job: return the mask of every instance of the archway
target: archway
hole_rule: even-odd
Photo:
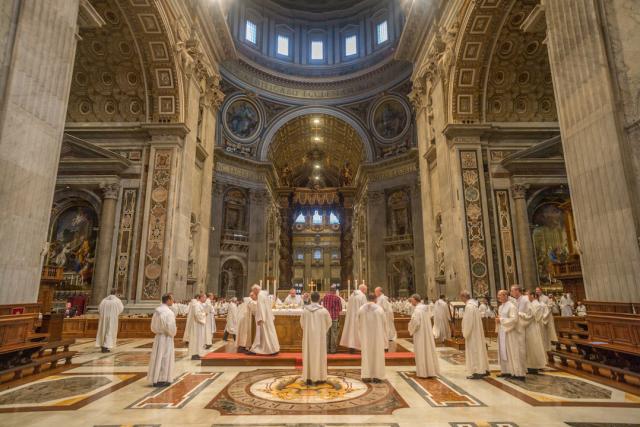
[[[222,266],[220,276],[220,288],[222,296],[229,298],[236,296],[241,296],[245,294],[246,275],[242,264],[239,260],[232,258],[225,261]]]

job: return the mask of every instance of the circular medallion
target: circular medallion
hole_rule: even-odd
[[[149,279],[154,280],[159,278],[161,273],[161,266],[157,264],[153,263],[148,265],[147,265],[145,269],[145,276]]]
[[[401,138],[407,131],[409,127],[411,114],[408,106],[400,96],[391,95],[382,98],[377,102],[372,107],[369,119],[369,124],[375,135],[381,142],[393,142]]]
[[[470,202],[474,202],[478,200],[479,198],[479,192],[477,188],[473,187],[468,187],[464,190],[465,198],[466,200]]]
[[[240,96],[231,99],[223,109],[223,122],[226,132],[235,139],[241,142],[251,142],[258,136],[263,124],[262,115],[259,107],[254,101],[244,96]]]
[[[159,187],[155,189],[154,189],[152,193],[152,198],[154,202],[159,203],[166,201],[167,197],[167,190],[163,188]]]
[[[359,397],[367,393],[368,389],[367,385],[360,380],[346,377],[330,376],[327,382],[323,384],[310,386],[305,385],[302,379],[299,375],[291,375],[289,376],[283,376],[267,378],[254,383],[250,387],[250,392],[259,398],[284,403],[297,403],[316,404],[328,402],[339,402]]]
[[[484,277],[486,274],[486,267],[484,263],[480,262],[476,262],[472,264],[471,269],[472,274],[476,277]]]

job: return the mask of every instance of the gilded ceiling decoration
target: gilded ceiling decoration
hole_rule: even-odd
[[[294,119],[278,130],[269,148],[268,158],[273,162],[283,185],[289,185],[299,187],[335,187],[340,185],[340,177],[346,173],[354,174],[365,158],[363,143],[355,130],[345,122],[338,118],[326,115],[306,115]]]

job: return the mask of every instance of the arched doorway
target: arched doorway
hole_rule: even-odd
[[[245,296],[246,292],[246,278],[244,268],[241,262],[236,259],[229,259],[223,263],[220,275],[220,285],[221,295],[228,298]]]

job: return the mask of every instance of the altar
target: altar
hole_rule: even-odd
[[[300,318],[303,310],[300,308],[273,309],[275,327],[280,345],[281,352],[300,352],[302,349],[302,344],[303,332],[300,323]],[[344,317],[345,311],[340,316],[338,337],[340,337],[344,321]]]

